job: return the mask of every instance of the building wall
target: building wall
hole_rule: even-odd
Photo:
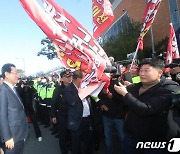
[[[157,13],[157,14],[152,27],[154,39],[154,42],[160,41],[161,40],[167,36],[169,35],[169,28],[170,18],[169,11],[168,0],[162,0],[159,10]],[[114,21],[116,21],[126,10],[127,12],[129,17],[135,21],[139,21],[142,22],[142,18],[146,5],[146,0],[122,0],[118,7],[114,10]],[[144,45],[150,46],[151,45],[151,41],[150,32],[149,32],[145,35],[144,40]],[[105,30],[103,34],[105,34],[108,29]]]

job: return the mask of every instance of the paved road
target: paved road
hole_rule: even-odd
[[[51,131],[49,131],[49,128],[43,128],[42,124],[41,126],[40,124],[40,130],[41,128],[43,140],[40,142],[36,139],[34,131],[33,126],[32,124],[29,124],[29,134],[27,139],[25,143],[24,152],[24,154],[61,154],[59,148],[58,139],[51,135]]]
[[[30,122],[29,127],[29,134],[27,140],[26,139],[24,150],[24,154],[61,154],[59,147],[58,139],[51,135],[51,131],[49,131],[49,128],[43,128],[43,127],[41,124],[40,126],[42,133],[43,140],[40,142],[36,139],[33,127],[33,126]],[[101,145],[99,150],[94,152],[94,154],[103,154],[104,148],[103,144],[101,141]]]

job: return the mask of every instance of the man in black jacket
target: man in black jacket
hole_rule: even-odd
[[[59,135],[59,143],[60,149],[62,154],[68,154],[68,147],[67,147],[70,141],[69,137],[70,135],[70,134],[67,128],[67,119],[68,105],[66,101],[65,102],[64,93],[64,88],[70,84],[72,80],[72,76],[70,71],[68,70],[66,70],[62,72],[61,71],[60,75],[62,82],[61,80],[61,84],[56,87],[54,91],[52,99],[51,112],[52,121],[53,123],[58,125]]]
[[[21,98],[22,102],[24,106],[26,115],[29,116],[32,122],[34,129],[36,137],[38,141],[42,141],[42,136],[41,132],[37,119],[33,104],[34,102],[34,96],[37,92],[35,88],[33,86],[33,81],[30,80],[30,78],[25,79],[27,80],[22,80],[17,84],[17,88],[16,88],[18,93]]]
[[[119,151],[122,151],[122,144],[124,136],[123,126],[124,124],[124,118],[126,110],[126,108],[123,102],[123,96],[119,95],[114,89],[114,85],[119,81],[119,82],[121,81],[121,77],[120,76],[116,76],[115,73],[111,73],[111,77],[110,84],[108,88],[109,89],[109,93],[104,93],[103,90],[101,92],[99,96],[100,100],[101,99],[98,103],[99,104],[103,114],[103,125],[105,138],[106,154],[113,154],[113,135],[115,130],[119,143]]]
[[[72,154],[81,154],[81,144],[82,146],[82,154],[91,154],[93,153],[92,142],[91,126],[90,113],[90,102],[85,98],[81,100],[80,96],[79,98],[78,90],[80,87],[82,80],[83,76],[83,72],[81,70],[77,70],[73,72],[73,82],[68,86],[64,89],[64,95],[66,100],[68,104],[68,119],[67,126],[68,128],[71,132],[71,138],[72,150]]]
[[[129,85],[126,90],[126,87],[119,82],[119,86],[115,85],[114,87],[116,91],[120,94],[124,96],[124,103],[129,106],[129,111],[126,116],[125,121],[125,131],[126,133],[124,141],[124,154],[141,154],[139,153],[148,154],[165,154],[167,151],[164,144],[161,148],[152,148],[152,143],[157,141],[159,145],[163,142],[169,143],[167,141],[172,138],[178,136],[180,132],[178,125],[174,122],[172,116],[172,111],[169,109],[172,105],[171,97],[172,91],[175,91],[179,89],[178,83],[170,80],[160,79],[163,72],[164,67],[164,63],[160,60],[148,58],[142,61],[139,73],[141,79],[141,83]],[[137,146],[140,141],[144,143],[148,143],[148,148],[141,147]]]

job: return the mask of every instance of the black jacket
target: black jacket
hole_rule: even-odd
[[[129,134],[136,138],[149,141],[151,140],[158,141],[162,141],[177,136],[180,132],[178,125],[174,122],[172,116],[172,112],[170,109],[171,105],[172,107],[171,95],[172,91],[176,91],[179,87],[177,83],[173,81],[169,80],[162,79],[159,83],[149,89],[145,92],[143,94],[139,95],[139,90],[142,85],[141,83],[131,85],[131,86],[128,87],[129,94],[125,95],[124,100],[125,104],[129,106],[129,111],[126,116],[125,123],[125,131]]]
[[[111,118],[118,119],[124,119],[125,114],[127,111],[127,107],[124,105],[123,100],[123,96],[119,95],[114,89],[114,85],[118,83],[117,82],[116,80],[112,80],[111,79],[110,84],[108,88],[109,90],[112,94],[112,98],[110,99],[107,95],[102,92],[99,94],[99,98],[102,99],[98,102],[99,104],[99,106],[105,105],[107,106],[109,110],[107,111],[103,111],[103,115],[105,115]]]
[[[65,86],[62,82],[62,84],[57,86],[54,91],[53,93],[51,108],[51,117],[57,117],[57,114],[64,116],[67,116],[68,105],[65,99],[64,94],[64,90]]]

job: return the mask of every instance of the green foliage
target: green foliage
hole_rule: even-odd
[[[165,37],[165,38],[158,42],[154,44],[154,46],[156,54],[155,56],[157,56],[161,54],[162,52],[162,54],[166,52],[167,51],[168,41],[168,37]],[[139,51],[138,55],[138,59],[141,60],[144,58],[151,57],[152,57],[152,48],[150,47],[145,47],[143,51]]]
[[[169,38],[167,37],[165,37],[165,38],[155,44],[155,50],[158,56],[161,52],[162,53],[167,51],[168,42]]]
[[[52,59],[56,57],[56,54],[54,45],[52,41],[47,37],[41,40],[41,43],[44,47],[40,50],[42,51],[38,52],[37,56],[38,54],[38,56],[42,55],[46,55],[48,59],[52,60]]]
[[[124,28],[122,33],[119,33],[116,37],[112,37],[107,40],[103,45],[103,49],[104,49],[108,56],[113,56],[115,59],[115,61],[123,60],[127,59],[127,54],[130,53],[135,52],[137,45],[137,40],[139,36],[142,24],[143,23],[136,22],[129,20],[128,22],[128,26]],[[156,43],[155,44],[155,48],[156,56],[160,54],[161,53],[166,52],[167,48],[168,41],[168,37],[167,37]],[[152,57],[152,48],[150,47],[144,47],[144,50],[142,51],[138,51],[138,55],[137,56],[139,60],[141,60],[147,57]]]
[[[129,22],[128,20],[127,23],[128,26],[124,28],[122,33],[119,33],[116,37],[112,37],[107,40],[103,45],[103,47],[108,56],[113,56],[115,59],[115,61],[120,60],[127,59],[127,54],[135,51],[137,44],[137,39],[139,36],[140,31],[141,27],[141,23],[132,21],[129,18]]]

